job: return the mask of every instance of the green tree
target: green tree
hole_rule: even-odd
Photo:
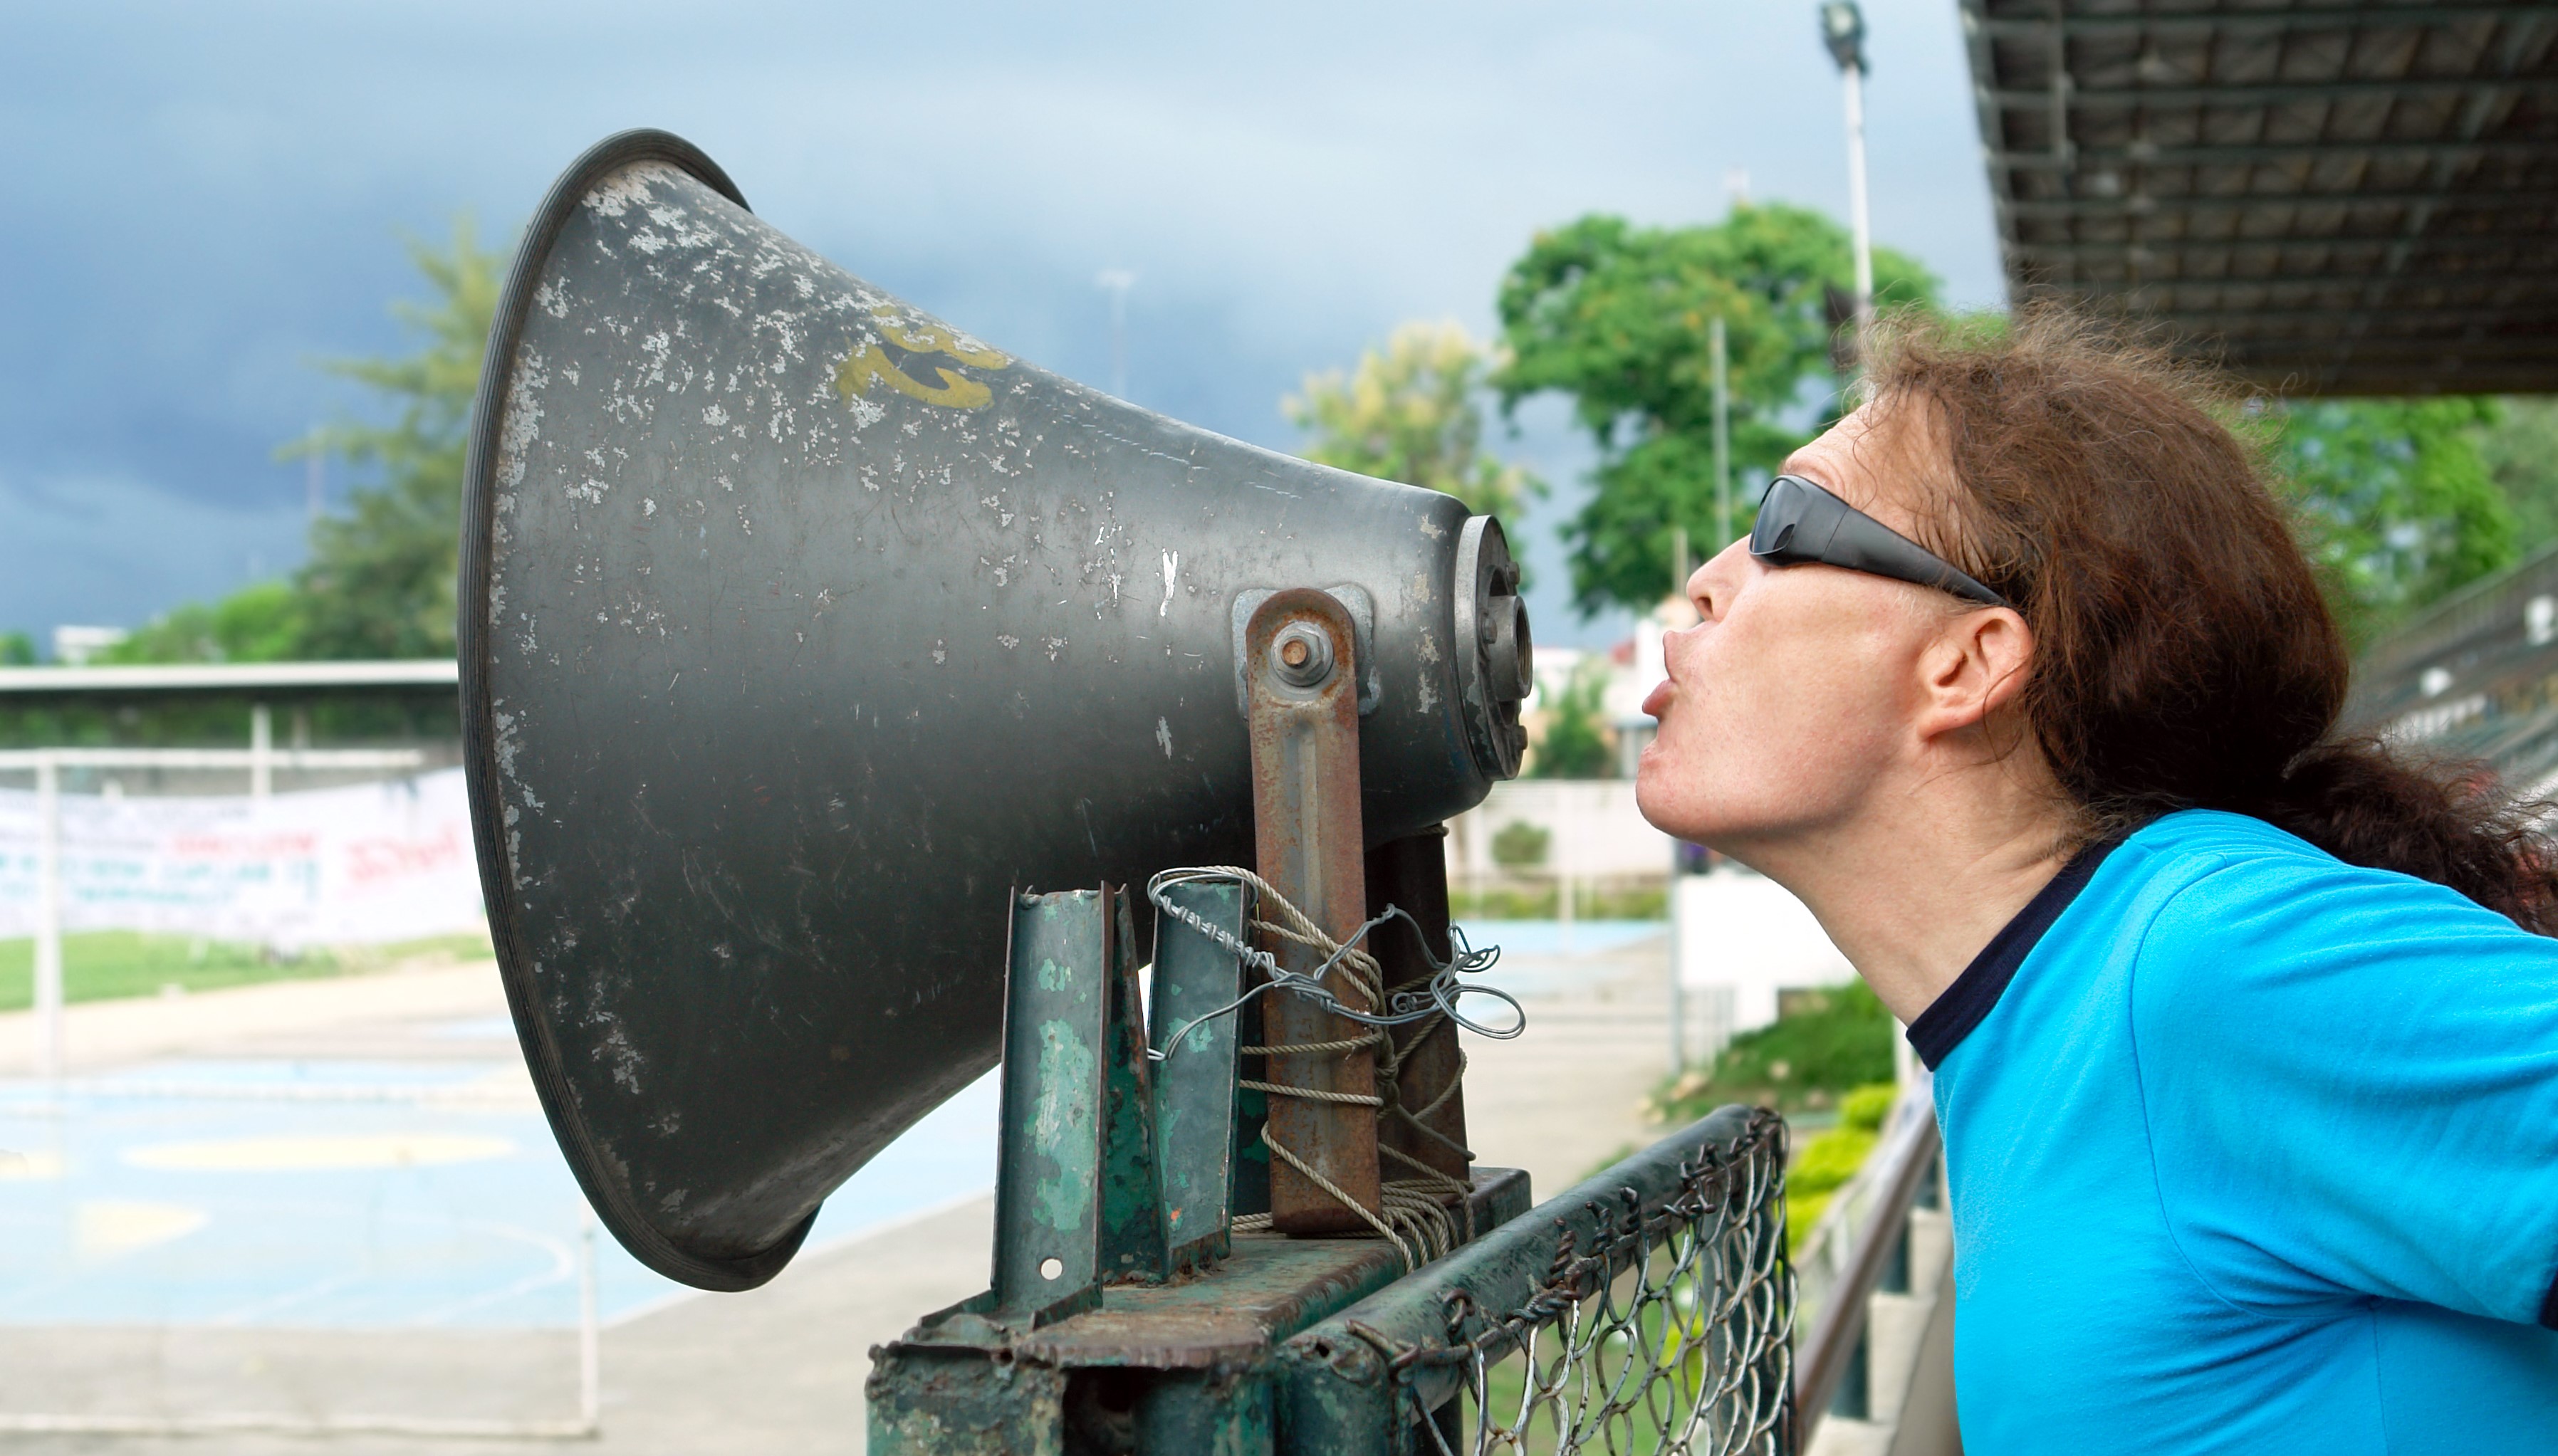
[[[1407,323],[1394,329],[1383,349],[1367,348],[1348,377],[1336,369],[1306,376],[1302,394],[1283,399],[1283,414],[1312,437],[1303,453],[1305,458],[1344,469],[1441,491],[1463,499],[1473,510],[1504,517],[1512,526],[1527,495],[1543,488],[1526,470],[1494,460],[1481,449],[1484,418],[1480,398],[1491,363],[1483,346],[1457,323]]]
[[[1614,758],[1604,730],[1603,710],[1606,681],[1604,672],[1592,671],[1590,663],[1579,664],[1565,682],[1550,690],[1553,695],[1541,733],[1533,747],[1525,770],[1529,777],[1575,779],[1612,777]]]
[[[310,558],[290,581],[254,584],[212,604],[184,603],[135,633],[101,660],[127,662],[442,657],[454,652],[456,564],[468,424],[497,296],[501,255],[481,249],[468,218],[458,220],[446,248],[412,240],[408,250],[433,294],[427,302],[395,302],[391,311],[420,340],[415,352],[398,356],[329,360],[320,367],[365,386],[382,398],[387,423],[341,422],[283,448],[285,458],[334,455],[372,478],[353,491],[344,509],[312,524]]]
[[[30,635],[22,631],[0,632],[0,666],[31,666],[37,662],[36,646]]]
[[[305,599],[289,582],[270,581],[246,587],[211,604],[186,603],[164,614],[97,656],[102,663],[249,662],[283,660],[298,657],[305,630]]]
[[[2478,444],[2482,460],[2512,508],[2516,519],[2518,549],[2526,556],[2558,543],[2558,398],[2522,397],[2499,400],[2495,418],[2479,431]]]
[[[413,240],[410,256],[435,293],[428,303],[396,303],[393,313],[422,342],[405,356],[335,360],[324,367],[376,391],[392,409],[389,424],[343,423],[324,430],[289,452],[327,451],[376,474],[375,482],[353,492],[345,514],[323,517],[313,528],[311,557],[296,579],[304,601],[299,655],[324,658],[447,657],[454,651],[456,564],[469,419],[498,290],[501,254],[480,249],[469,219],[458,220],[445,250]]]
[[[1647,609],[1671,589],[1673,527],[1683,527],[1702,551],[1715,545],[1710,328],[1718,317],[1726,327],[1737,530],[1746,528],[1754,490],[1812,432],[1791,421],[1821,422],[1833,413],[1840,382],[1831,365],[1830,295],[1852,285],[1852,257],[1845,229],[1815,211],[1781,204],[1742,205],[1711,227],[1640,228],[1620,217],[1593,214],[1537,237],[1501,282],[1498,304],[1508,361],[1492,376],[1506,412],[1544,390],[1565,393],[1601,454],[1592,499],[1566,528],[1576,605],[1590,613],[1612,603]],[[1889,249],[1875,250],[1878,307],[1933,306],[1938,282],[1915,260]]]
[[[2522,529],[2513,503],[2491,473],[2479,446],[2481,431],[2498,420],[2497,406],[2480,398],[2306,401],[2277,407],[2270,415],[2276,461],[2291,490],[2305,545],[2324,573],[2353,640],[2364,642],[2445,594],[2518,561]]]

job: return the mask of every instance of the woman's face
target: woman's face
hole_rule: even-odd
[[[1922,655],[1962,605],[1938,591],[1821,564],[1769,569],[1750,555],[1744,540],[1699,567],[1687,585],[1701,621],[1665,639],[1667,678],[1642,705],[1658,722],[1657,735],[1641,756],[1636,798],[1647,819],[1668,833],[1752,860],[1752,846],[1775,844],[1855,818],[1918,756],[1913,722],[1923,705]],[[1921,495],[1914,481],[1936,474],[1869,405],[1795,453],[1784,465],[1904,534],[1916,536]]]

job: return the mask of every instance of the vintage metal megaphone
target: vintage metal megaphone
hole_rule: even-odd
[[[463,538],[460,630],[467,764],[492,928],[522,1043],[549,1119],[595,1210],[643,1263],[703,1288],[750,1288],[787,1262],[824,1197],[888,1141],[998,1059],[1010,890],[1130,882],[1177,863],[1250,862],[1252,790],[1238,658],[1251,609],[1281,588],[1325,587],[1354,618],[1364,835],[1377,844],[1459,813],[1517,768],[1530,644],[1500,526],[1447,495],[1350,474],[1198,431],[1036,368],[841,271],[756,217],[720,168],[675,136],[637,131],[609,139],[568,169],[530,223],[497,314],[479,399]]]

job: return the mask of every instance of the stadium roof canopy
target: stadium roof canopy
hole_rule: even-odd
[[[2270,390],[2355,394],[2558,392],[2558,4],[2318,0],[1961,0],[2006,275],[2018,302],[2053,292],[2162,322]]]

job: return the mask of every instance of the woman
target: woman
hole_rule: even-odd
[[[1701,624],[1672,636],[1637,793],[1652,823],[1756,867],[1799,895],[1935,1070],[1954,1220],[1957,1401],[1967,1451],[2558,1452],[2558,860],[2521,811],[2470,777],[2431,773],[2336,730],[2349,669],[2343,638],[2256,458],[2220,424],[2199,378],[2053,315],[1986,341],[1916,331],[1879,352],[1864,406],[1790,459],[1753,532],[1690,579]]]

